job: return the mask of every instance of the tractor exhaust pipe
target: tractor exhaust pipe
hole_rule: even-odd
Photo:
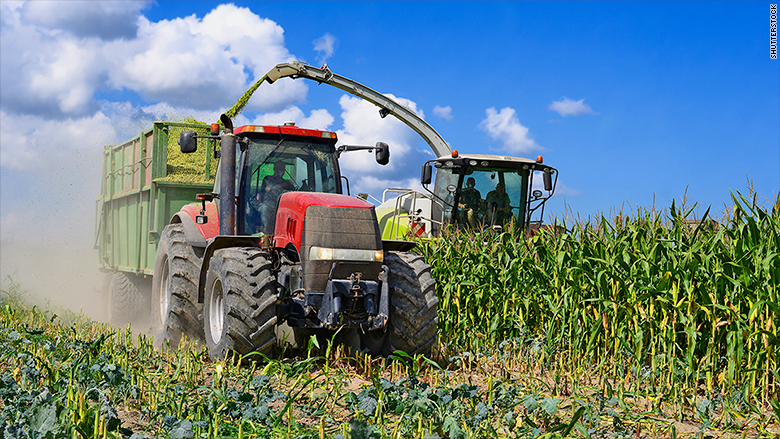
[[[233,124],[229,117],[224,114],[219,119],[225,127],[225,131],[221,136],[220,177],[220,200],[219,204],[220,220],[220,235],[235,235],[235,221],[236,210],[235,199],[236,159],[236,141],[233,131]]]

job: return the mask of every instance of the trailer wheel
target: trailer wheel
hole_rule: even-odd
[[[194,249],[185,241],[183,225],[179,224],[170,224],[164,228],[156,256],[152,286],[151,312],[154,337],[154,346],[159,349],[167,345],[173,348],[177,347],[183,335],[198,341],[203,340],[202,305],[198,304],[198,282],[201,258],[196,255]]]
[[[137,320],[142,314],[145,298],[140,290],[134,282],[124,273],[120,272],[116,272],[108,277],[106,284],[106,314],[109,324],[115,327],[124,327],[133,321]]]
[[[204,318],[205,322],[205,338],[212,360],[224,359],[231,352],[240,355],[256,352],[268,354],[276,343],[275,327],[277,322],[277,285],[271,264],[264,251],[256,248],[227,248],[215,251],[210,263],[205,288]]]
[[[395,350],[400,350],[412,355],[420,353],[428,355],[436,339],[438,319],[437,312],[438,298],[435,291],[435,281],[431,275],[431,268],[424,260],[423,256],[402,252],[386,252],[384,261],[389,270],[390,310],[390,319],[388,340],[385,346],[385,355],[391,355]]]

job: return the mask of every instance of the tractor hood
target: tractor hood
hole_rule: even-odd
[[[287,192],[281,196],[276,216],[274,236],[274,247],[281,248],[286,248],[288,244],[293,244],[299,251],[302,238],[304,218],[307,210],[310,206],[317,206],[339,208],[374,209],[374,205],[358,198],[345,195],[337,194],[309,192]]]

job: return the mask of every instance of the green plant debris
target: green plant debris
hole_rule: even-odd
[[[256,90],[268,77],[264,75],[263,77],[252,85],[225,114],[232,119],[236,117],[243,109],[246,105],[253,94]]]

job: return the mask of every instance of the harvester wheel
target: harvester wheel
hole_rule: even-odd
[[[173,348],[177,347],[183,335],[198,341],[203,340],[202,305],[198,304],[198,283],[201,260],[185,239],[183,225],[179,224],[169,224],[163,230],[156,256],[152,286],[151,312],[154,337],[154,346],[159,349],[167,345]]]
[[[227,248],[215,251],[210,263],[206,279],[204,311],[205,319],[205,336],[210,355],[213,360],[223,359],[231,352],[240,355],[256,352],[268,354],[276,343],[275,327],[277,322],[277,283],[272,271],[272,266],[264,251],[256,248]]]
[[[402,252],[391,252],[386,252],[384,262],[389,270],[390,310],[390,327],[384,354],[389,355],[395,351],[400,350],[412,355],[420,353],[428,355],[436,339],[438,319],[437,312],[438,298],[435,291],[435,281],[431,275],[431,268],[420,255]]]
[[[107,320],[112,326],[119,327],[124,327],[129,323],[138,319],[142,314],[145,298],[140,290],[134,282],[124,273],[117,272],[109,276],[106,287],[106,306]]]

